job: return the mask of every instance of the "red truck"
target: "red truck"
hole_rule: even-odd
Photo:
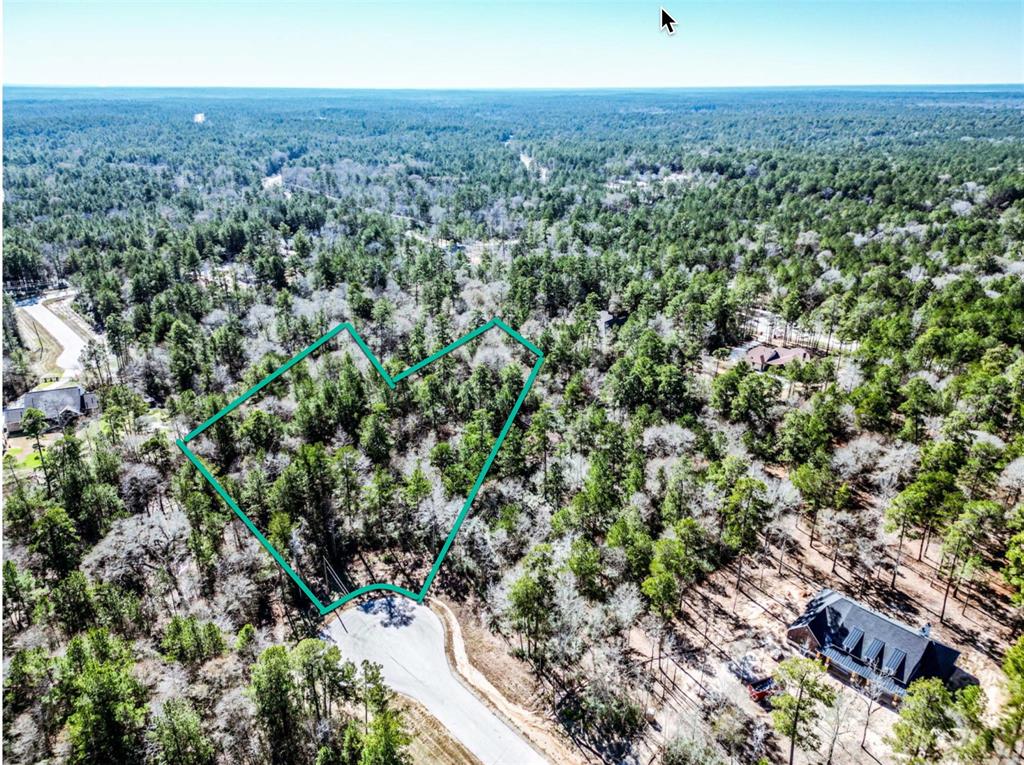
[[[766,701],[781,690],[771,676],[753,681],[747,684],[748,693],[751,699],[758,703],[762,703]]]

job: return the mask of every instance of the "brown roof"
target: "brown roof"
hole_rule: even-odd
[[[783,366],[795,360],[806,361],[812,357],[810,351],[801,347],[782,348],[766,345],[758,345],[746,351],[746,360],[755,368],[761,370],[768,366]]]

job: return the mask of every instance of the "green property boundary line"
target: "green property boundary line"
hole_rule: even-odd
[[[321,615],[325,615],[363,594],[373,591],[388,591],[400,594],[418,602],[423,601],[470,509],[511,427],[543,364],[543,351],[496,317],[445,347],[394,376],[389,374],[349,321],[337,325],[185,436],[176,440],[177,446],[282,568],[318,609]],[[526,381],[500,432],[420,590],[416,592],[390,583],[376,583],[363,586],[328,604],[322,603],[233,499],[203,463],[186,445],[213,424],[242,404],[305,358],[346,330],[391,390],[398,383],[493,328],[500,329],[536,356],[536,360]]]

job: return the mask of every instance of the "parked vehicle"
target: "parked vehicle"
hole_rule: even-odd
[[[773,678],[769,676],[751,682],[747,684],[748,693],[751,699],[758,703],[763,703],[781,690]]]

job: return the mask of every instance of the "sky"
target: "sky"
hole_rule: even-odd
[[[696,2],[661,0],[678,23],[674,37],[659,30],[660,3],[635,0],[604,2],[481,0],[399,2],[191,0],[3,0],[3,83],[30,85],[296,87],[353,88],[495,88],[738,87],[816,85],[1020,83],[1024,80],[1024,1],[968,0],[957,2],[870,0],[780,0]]]

